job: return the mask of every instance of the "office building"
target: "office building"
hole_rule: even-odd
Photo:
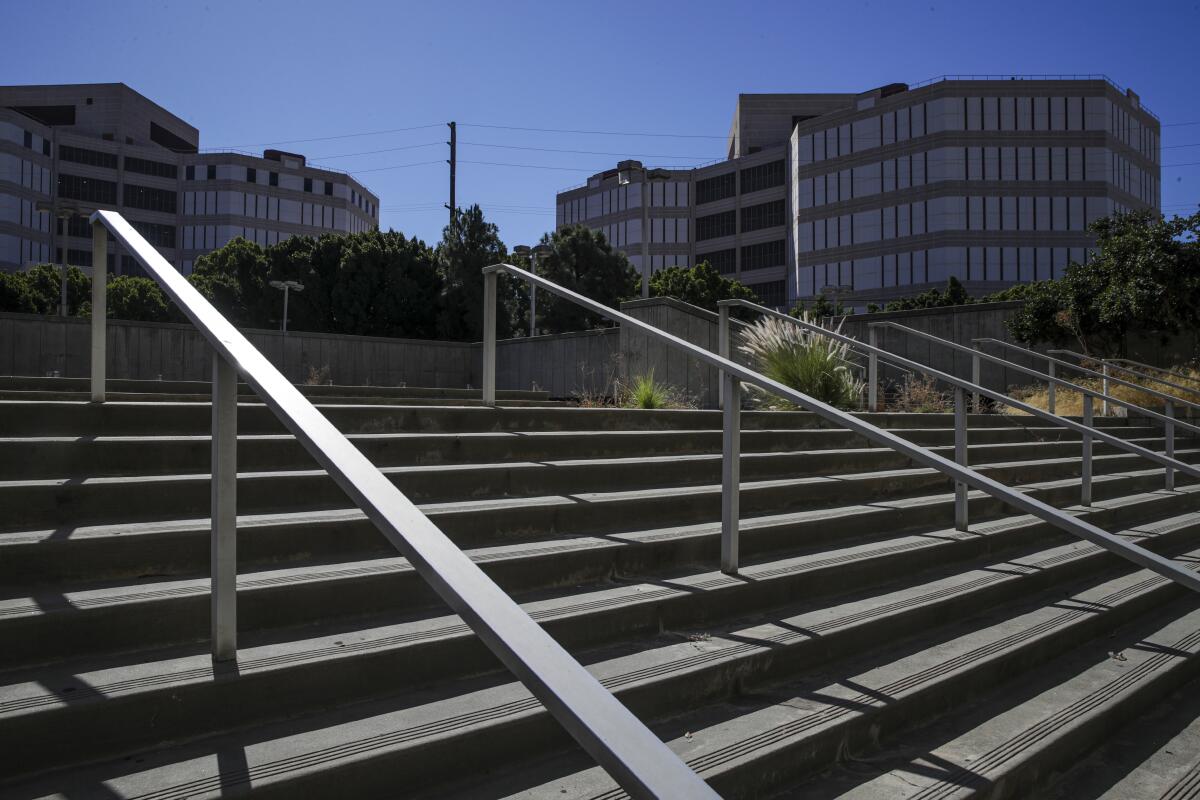
[[[99,208],[117,208],[178,270],[190,274],[195,259],[240,235],[265,246],[298,234],[366,231],[378,227],[378,198],[346,173],[312,167],[302,155],[267,149],[261,154],[201,151],[199,130],[123,84],[81,84],[76,85],[0,87],[0,269],[20,269],[43,261],[91,267],[92,253],[87,215]],[[139,272],[135,262],[110,241],[109,270],[119,274]]]
[[[1160,207],[1159,122],[1134,93],[1102,77],[1024,78],[939,78],[916,86],[894,84],[855,95],[740,95],[728,138],[726,159],[689,170],[660,170],[629,161],[557,196],[558,226],[580,223],[602,231],[642,271],[706,261],[754,289],[768,305],[785,306],[828,293],[856,308],[940,287],[953,275],[977,296],[1017,283],[1060,276],[1069,260],[1086,262],[1093,239],[1085,228],[1092,220],[1118,211]]]

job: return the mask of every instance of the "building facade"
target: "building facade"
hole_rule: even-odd
[[[92,267],[91,230],[86,217],[97,208],[116,209],[181,272],[190,274],[195,258],[241,236],[266,246],[295,235],[369,230],[378,227],[378,198],[347,174],[308,166],[304,156],[268,149],[260,155],[235,152],[200,152],[198,130],[123,84],[86,84],[78,85],[0,87],[0,269],[14,270],[45,262]],[[140,268],[111,241],[108,268],[117,274],[138,273]]]
[[[645,276],[662,267],[706,261],[755,290],[766,304],[781,307],[830,293],[856,309],[941,286],[954,275],[976,296],[1018,283],[1060,276],[1069,261],[1086,262],[1093,240],[1085,228],[1092,220],[1119,211],[1160,207],[1159,123],[1134,94],[1103,78],[1008,78],[1000,79],[938,79],[916,87],[894,84],[857,95],[741,95],[729,134],[727,159],[690,170],[654,170],[629,161],[557,196],[558,226],[580,223],[604,231]]]

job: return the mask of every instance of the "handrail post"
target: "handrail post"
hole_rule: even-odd
[[[1081,484],[1081,506],[1092,506],[1092,456],[1093,444],[1091,435],[1085,432],[1082,437]],[[1090,429],[1093,425],[1093,396],[1085,393],[1082,397],[1082,423]]]
[[[1102,401],[1101,412],[1102,416],[1109,416],[1109,403],[1107,397],[1110,392],[1109,369],[1109,365],[1107,361],[1102,361],[1102,392],[1105,396]]]
[[[962,387],[954,387],[954,452],[955,462],[963,467],[968,466],[967,433],[967,414],[965,392]],[[955,481],[955,528],[959,531],[968,531],[968,485],[960,481]]]
[[[224,358],[214,351],[212,383],[212,432],[211,531],[211,613],[212,659],[217,662],[237,659],[237,610],[236,591],[237,569],[236,540],[237,513],[236,509],[237,475],[236,453],[237,437],[237,370]]]
[[[106,290],[107,268],[107,230],[100,221],[92,222],[92,287],[90,328],[91,332],[91,402],[104,403],[106,398]]]
[[[1168,422],[1164,424],[1165,446],[1165,455],[1169,458],[1175,458],[1174,426],[1173,422]],[[1175,487],[1175,470],[1168,466],[1165,470],[1165,490],[1172,491]],[[1174,406],[1173,402],[1167,401],[1164,410],[1164,414],[1173,420],[1175,415]]]
[[[869,351],[868,356],[868,411],[873,412],[877,410],[878,396],[878,355],[873,351]],[[874,325],[868,324],[868,345],[873,348],[877,347],[877,329]]]
[[[975,352],[972,356],[972,375],[971,382],[977,386],[980,385],[981,372],[980,345],[976,342],[972,342],[972,348]],[[981,413],[981,395],[976,391],[972,393],[972,404],[973,410],[977,413]]]
[[[718,333],[718,354],[723,358],[730,358],[730,322],[729,307],[722,304],[719,308]],[[724,401],[726,389],[723,370],[718,370],[718,408],[724,409],[725,405]]]
[[[1055,409],[1056,405],[1056,385],[1055,381],[1056,373],[1056,364],[1052,361],[1048,361],[1048,374],[1051,380],[1048,382],[1047,405],[1047,409],[1051,414],[1056,413]]]
[[[740,474],[740,423],[741,383],[732,373],[724,372],[722,378],[724,403],[723,414],[722,488],[721,571],[727,574],[736,574],[739,566],[739,496]]]
[[[484,405],[492,406],[496,404],[496,353],[497,271],[486,271],[483,276],[484,280],[483,340],[482,391],[482,400]]]

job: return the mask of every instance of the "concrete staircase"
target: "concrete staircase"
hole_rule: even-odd
[[[720,415],[709,411],[639,411],[558,407],[525,392],[500,409],[396,390],[390,399],[332,394],[325,413],[486,571],[716,788],[727,797],[1073,797],[1085,774],[1093,796],[1156,797],[1200,770],[1194,747],[1158,783],[1135,780],[1178,737],[1196,743],[1194,698],[1200,646],[1200,597],[973,492],[970,533],[953,530],[953,489],[944,477],[804,413],[744,413],[741,505],[743,569],[737,578],[719,573]],[[248,397],[239,410],[239,660],[214,669],[208,651],[208,406],[169,386],[153,400],[96,405],[64,398],[83,386],[6,386],[0,402],[0,796],[16,798],[391,797],[617,797],[624,796],[415,574],[265,409]],[[1200,556],[1196,485],[1162,492],[1162,471],[1135,457],[1097,445],[1093,507],[1079,508],[1079,437],[1036,423],[991,415],[971,417],[970,462],[983,472],[1159,551],[1190,561]],[[950,415],[868,415],[872,421],[949,455],[953,447]],[[1159,430],[1114,418],[1100,422],[1128,439],[1162,450]],[[1137,759],[1102,758],[1126,730],[1139,731]],[[1200,462],[1200,443],[1180,439],[1178,457]]]

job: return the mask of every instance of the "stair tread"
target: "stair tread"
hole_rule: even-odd
[[[861,708],[864,714],[879,706],[879,693],[901,700],[906,693],[928,691],[947,675],[972,670],[977,662],[991,659],[1095,615],[1105,613],[1145,593],[1164,589],[1166,580],[1141,569],[1088,587],[1065,602],[1058,593],[1031,610],[981,628],[970,628],[949,639],[826,686],[817,677],[806,680],[815,690],[797,692],[775,689],[753,698],[759,701],[748,711],[744,700],[733,707],[723,704],[699,713],[712,724],[690,727],[690,720],[672,722],[673,728],[685,723],[693,733],[671,742],[672,747],[694,763],[705,777],[737,763],[746,754],[783,745],[792,746],[812,728],[845,723]],[[121,777],[112,774],[114,766],[100,767],[108,786],[120,793],[133,793],[149,786],[159,787],[165,797],[182,796],[203,797],[251,779],[257,786],[355,758],[406,748],[414,749],[467,727],[501,727],[523,717],[542,713],[538,702],[516,681],[419,703],[411,700],[370,702],[306,720],[302,726],[270,725],[267,730],[179,748],[146,756],[149,767]],[[785,642],[830,635],[838,624],[861,624],[864,617],[905,602],[904,594],[937,592],[937,584],[924,584],[890,595],[890,604],[877,597],[806,612],[776,624],[762,623],[722,636],[689,639],[591,664],[589,670],[614,690],[681,668],[703,668],[707,662],[761,648],[770,651]],[[1040,559],[1059,559],[1092,546],[1074,543],[1045,553],[980,571],[979,575],[950,576],[944,581],[961,584],[990,575],[1013,575],[1008,569],[1038,571]],[[611,781],[603,771],[596,767],[571,777],[569,796],[588,796],[611,789]],[[247,771],[237,774],[222,770],[212,752],[232,744],[240,747]],[[57,782],[70,794],[70,776]],[[1193,628],[1200,628],[1200,612],[1194,612]],[[128,769],[128,762],[121,761],[115,768]],[[564,782],[554,780],[555,794]],[[798,708],[809,713],[797,719]]]

